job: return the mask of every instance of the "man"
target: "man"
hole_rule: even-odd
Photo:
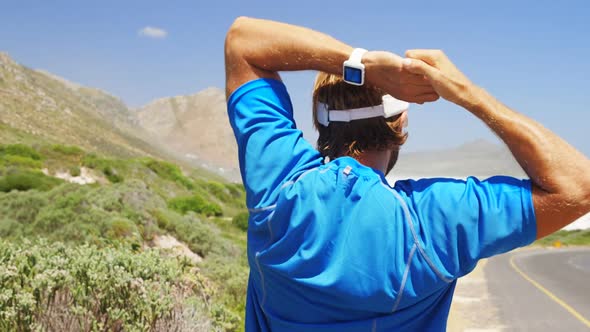
[[[229,118],[238,143],[241,174],[247,193],[247,205],[249,209],[248,254],[251,269],[246,306],[246,331],[444,331],[456,280],[472,270],[478,260],[526,245],[559,229],[590,211],[590,161],[560,138],[534,121],[509,109],[466,78],[439,50],[410,50],[403,59],[389,52],[369,52],[351,47],[319,32],[276,22],[239,17],[228,31],[225,45],[227,93]],[[497,176],[481,182],[477,180],[429,179],[417,181],[398,181],[392,189],[383,177],[394,165],[399,147],[404,141],[405,105],[392,97],[414,103],[432,102],[441,97],[457,104],[482,120],[505,142],[529,176],[530,181]],[[318,77],[314,94],[314,120],[320,132],[318,151],[306,142],[294,123],[291,103],[278,71],[315,70],[325,73]]]

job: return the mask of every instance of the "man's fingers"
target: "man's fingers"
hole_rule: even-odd
[[[438,75],[438,69],[434,68],[423,61],[419,59],[414,59],[406,58],[402,60],[403,68],[414,74],[420,75],[424,75],[431,79]]]
[[[438,94],[434,93],[427,93],[429,94],[425,94],[418,96],[418,100],[419,99],[424,102],[433,102],[439,99],[440,97]]]
[[[407,84],[419,86],[430,86],[431,84],[429,80],[425,75],[419,74],[410,74],[406,75],[402,75],[400,82],[402,84]]]
[[[419,86],[407,84],[403,84],[401,88],[403,92],[404,92],[409,95],[419,96],[429,94],[436,93],[434,89],[430,85],[426,86]]]
[[[441,50],[427,49],[416,49],[412,50],[407,50],[404,55],[408,58],[412,58],[419,59],[433,66],[440,62],[441,58],[445,56]]]
[[[431,102],[435,101],[439,99],[439,95],[437,93],[433,92],[429,92],[429,93],[420,94],[416,95],[412,95],[412,96],[406,99],[404,98],[407,102],[422,104],[426,102]]]

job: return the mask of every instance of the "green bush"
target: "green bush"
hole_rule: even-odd
[[[164,209],[156,209],[153,214],[157,221],[157,225],[162,229],[173,234],[179,240],[183,242],[194,252],[203,257],[208,256],[212,251],[223,252],[223,240],[217,235],[218,231],[208,224],[197,218],[195,215],[191,214],[184,216],[172,211]]]
[[[92,153],[87,153],[82,160],[82,164],[87,167],[92,169],[96,169],[103,165],[103,164],[105,160],[97,156],[96,154]]]
[[[18,238],[23,236],[23,229],[18,221],[4,217],[4,218],[0,219],[0,238]]]
[[[218,182],[211,181],[207,183],[207,190],[214,196],[222,202],[228,202],[232,200],[233,198],[230,192],[223,184]]]
[[[81,175],[81,170],[79,166],[72,166],[71,168],[70,166],[69,172],[72,177],[77,177]]]
[[[156,231],[155,219],[148,211],[166,207],[166,203],[161,197],[149,190],[145,184],[137,180],[131,180],[124,183],[107,186],[90,185],[82,186],[75,184],[65,183],[47,192],[32,191],[24,192],[13,192],[6,194],[0,194],[0,218],[18,221],[19,231],[15,230],[13,234],[23,234],[29,237],[36,237],[41,236],[54,241],[61,241],[71,243],[93,243],[99,245],[104,245],[116,241],[128,241],[134,243],[140,240],[140,234],[152,237]],[[132,229],[132,236],[120,236],[129,233],[119,224],[111,222],[115,220],[124,220]],[[16,235],[10,239],[18,239]]]
[[[108,225],[109,228],[107,232],[109,238],[125,238],[130,237],[134,235],[137,235],[138,231],[137,227],[134,222],[130,221],[130,220],[118,217],[110,221]]]
[[[101,169],[103,173],[111,183],[119,183],[123,181],[123,176],[119,175],[117,171],[110,166],[105,166]]]
[[[223,281],[218,286],[219,288],[215,295],[216,301],[224,305],[215,309],[212,316],[214,320],[219,319],[226,328],[231,329],[235,329],[240,317],[245,309],[244,295],[246,294],[247,288],[248,270],[247,261],[245,257],[217,256],[207,259],[203,266],[203,273],[213,280]]]
[[[88,153],[82,160],[82,165],[92,169],[100,170],[111,183],[118,183],[123,182],[124,179],[122,174],[120,172],[124,165],[120,160],[115,160],[106,158],[102,158],[93,153]]]
[[[200,196],[195,194],[191,196],[180,196],[172,199],[168,201],[168,207],[183,214],[184,214],[190,211],[193,212],[203,214],[207,216],[222,216],[222,211],[220,206],[214,203],[209,202]]]
[[[34,149],[32,147],[21,144],[15,144],[11,145],[0,145],[0,155],[6,155],[19,156],[29,158],[35,160],[41,160],[42,156]]]
[[[0,192],[9,192],[13,190],[24,191],[35,189],[42,191],[49,190],[63,182],[62,180],[47,176],[41,172],[29,170],[14,170],[0,177]]]
[[[570,230],[572,231],[565,230],[561,230],[541,239],[536,241],[535,243],[544,246],[552,246],[555,242],[559,242],[564,245],[590,245],[590,230]]]
[[[60,154],[70,156],[79,156],[84,154],[84,151],[80,148],[76,146],[72,146],[57,144],[51,146],[51,150]]]
[[[184,286],[183,270],[177,259],[164,258],[156,251],[149,250],[137,253],[125,248],[99,248],[92,246],[69,247],[58,243],[50,244],[43,243],[35,244],[26,243],[21,246],[0,241],[0,330],[5,331],[25,331],[48,330],[73,331],[143,331],[152,330],[157,326],[169,324],[175,319],[174,311],[184,306],[183,299],[198,295],[198,289]],[[196,319],[206,315],[197,305]]]
[[[151,170],[161,177],[161,178],[175,182],[183,186],[188,189],[194,189],[194,183],[190,179],[183,175],[179,167],[173,164],[168,162],[151,159],[146,159],[144,163]]]
[[[0,216],[10,219],[18,221],[21,226],[30,225],[34,221],[38,213],[42,209],[48,204],[47,195],[45,192],[31,191],[23,192],[14,191],[6,194],[0,193]]]
[[[36,169],[42,169],[43,165],[42,161],[28,157],[21,156],[17,155],[0,155],[0,164],[9,167],[25,168]]]
[[[247,231],[248,227],[249,213],[247,212],[242,212],[233,217],[232,222],[233,225],[244,231]]]
[[[245,189],[243,185],[241,184],[233,183],[229,183],[225,185],[226,187],[229,191],[232,197],[235,198],[239,199],[241,198],[245,198]]]

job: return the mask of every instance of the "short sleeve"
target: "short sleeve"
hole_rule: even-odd
[[[397,181],[396,188],[407,202],[410,212],[419,228],[418,239],[437,273],[445,278],[454,279],[469,273],[480,259],[503,253],[519,247],[527,245],[536,239],[536,222],[532,200],[530,180],[520,180],[503,176],[496,176],[483,181],[471,177],[466,180],[440,179],[433,179]]]
[[[318,152],[304,139],[301,131],[296,128],[290,98],[283,83],[277,80],[263,78],[246,83],[234,91],[228,99],[228,116],[237,141],[241,176],[246,189],[247,197],[247,205],[249,209],[257,209],[266,207],[275,203],[278,196],[278,192],[282,184],[308,169],[320,166],[321,158]]]

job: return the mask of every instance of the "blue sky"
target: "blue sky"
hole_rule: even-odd
[[[223,42],[227,29],[235,17],[243,15],[272,19],[305,26],[327,33],[356,47],[394,51],[399,54],[410,48],[441,48],[475,82],[484,87],[506,104],[534,118],[563,137],[590,156],[590,106],[590,3],[586,1],[442,1],[438,2],[396,1],[195,1],[25,1],[2,1],[0,5],[0,50],[7,52],[18,62],[33,68],[42,68],[81,84],[103,89],[121,98],[130,106],[139,106],[159,97],[194,93],[210,86],[224,87]],[[494,136],[470,114],[444,101],[422,106],[412,106],[410,113],[410,138],[405,149],[412,151],[445,148],[480,138],[495,140]],[[314,72],[283,74],[296,108],[296,118],[307,138],[312,138],[310,115],[311,91]],[[138,33],[144,27],[162,28],[166,35],[155,39]]]

